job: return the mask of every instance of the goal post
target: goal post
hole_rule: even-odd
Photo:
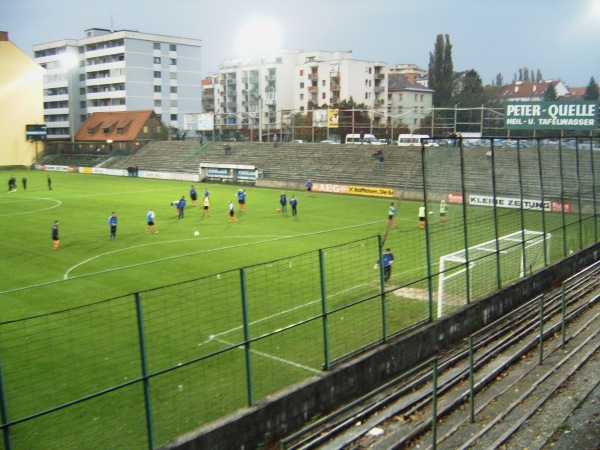
[[[502,285],[513,281],[544,266],[550,249],[551,239],[551,234],[537,231],[521,230],[474,246],[441,256],[439,262],[438,289],[438,318],[442,316],[445,304],[457,307],[466,304],[467,298],[476,299],[496,289],[499,272]]]

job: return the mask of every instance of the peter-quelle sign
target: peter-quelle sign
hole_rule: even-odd
[[[536,101],[507,101],[504,105],[504,127],[508,129],[562,130],[595,130],[598,126],[598,102],[592,101],[558,101],[554,102]]]

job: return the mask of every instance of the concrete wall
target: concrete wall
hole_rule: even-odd
[[[165,449],[224,449],[252,449],[269,442],[274,442],[304,426],[312,417],[323,415],[341,405],[368,392],[388,380],[410,369],[432,357],[445,347],[451,346],[520,305],[549,289],[557,287],[562,281],[600,259],[600,243],[591,247],[574,254],[562,261],[485,298],[441,319],[418,328],[323,374],[314,377],[220,420],[182,436],[160,448]]]

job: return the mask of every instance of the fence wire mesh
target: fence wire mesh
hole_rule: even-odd
[[[378,236],[234,270],[62,312],[0,324],[0,389],[2,408],[3,449],[35,448],[42,441],[44,449],[113,447],[134,448],[157,445],[267,397],[288,386],[332,367],[336,362],[378,344],[411,327],[450,312],[598,240],[597,199],[599,165],[591,141],[565,141],[481,139],[476,142],[458,140],[440,147],[398,148],[397,156],[408,161],[399,175],[406,187],[397,199],[397,224],[391,223],[384,244]],[[395,254],[389,281],[378,263],[387,247]]]

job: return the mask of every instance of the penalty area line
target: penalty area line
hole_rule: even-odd
[[[261,351],[255,350],[251,348],[251,352],[255,354],[290,366],[308,371],[316,374],[321,373],[321,371],[301,364],[272,355]],[[215,337],[214,340],[228,346],[233,346],[234,344],[224,340]],[[241,350],[245,349],[242,347],[237,347]]]

